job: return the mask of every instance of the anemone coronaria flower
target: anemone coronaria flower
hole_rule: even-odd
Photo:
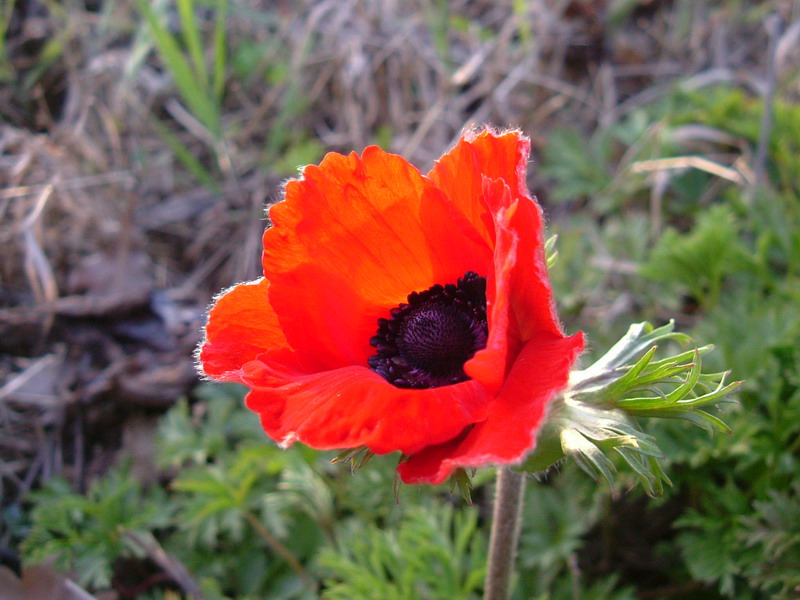
[[[250,389],[245,404],[259,415],[266,433],[284,448],[297,441],[318,449],[366,448],[377,454],[401,451],[400,475],[406,483],[442,483],[456,468],[519,462],[534,446],[550,400],[566,386],[571,367],[584,345],[582,333],[566,337],[556,315],[544,254],[542,211],[527,190],[525,178],[530,142],[518,131],[497,132],[487,129],[467,132],[426,176],[401,157],[372,146],[348,156],[332,153],[285,185],[285,198],[268,209],[271,225],[263,234],[263,278],[227,289],[213,303],[198,356],[203,373],[213,379],[242,383]]]

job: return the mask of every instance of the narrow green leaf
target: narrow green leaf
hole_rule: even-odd
[[[685,361],[693,359],[695,352],[699,353],[700,355],[704,355],[714,350],[715,346],[714,344],[709,344],[700,347],[694,348],[678,354],[669,356],[659,360],[653,361],[651,364],[652,367],[659,367],[665,364],[672,363],[682,363]]]
[[[457,488],[468,505],[472,506],[471,492],[472,486],[472,482],[470,477],[466,470],[462,468],[458,468],[450,477],[450,493],[452,494],[455,490]]]
[[[215,139],[219,139],[221,132],[219,117],[219,109],[210,96],[202,81],[198,80],[192,68],[182,53],[176,39],[162,24],[151,6],[144,0],[137,0],[137,5],[140,11],[144,15],[155,44],[162,59],[172,75],[179,92],[193,114],[209,131]]]
[[[677,402],[686,396],[695,386],[700,376],[701,372],[702,362],[699,353],[695,352],[695,356],[693,365],[685,382],[666,396],[670,402]]]
[[[195,77],[201,87],[208,90],[208,72],[205,63],[202,45],[195,12],[194,0],[176,0],[181,23],[181,28],[184,42],[188,51],[193,66]]]
[[[692,368],[692,364],[667,364],[639,378],[636,383],[638,388],[643,388],[654,382],[666,382],[674,379],[676,383],[680,381],[676,376]]]
[[[634,472],[638,479],[645,489],[646,493],[652,496],[658,494],[657,489],[658,476],[653,473],[650,462],[648,460],[649,456],[645,456],[626,446],[615,448],[615,449]],[[661,491],[663,494],[663,487]]]
[[[593,386],[597,380],[602,381],[617,369],[624,368],[633,360],[648,348],[662,340],[672,339],[681,344],[691,344],[691,339],[688,335],[674,331],[674,319],[665,325],[655,329],[647,322],[632,324],[625,335],[604,355],[588,368],[574,373],[572,378],[576,389]]]
[[[217,11],[215,24],[214,39],[212,91],[217,104],[221,105],[226,79],[226,52],[227,48],[226,31],[225,27],[227,18],[228,8],[228,0],[217,0]]]
[[[198,161],[187,147],[165,126],[152,114],[151,122],[159,135],[167,144],[175,156],[194,177],[204,185],[216,193],[221,193],[221,189],[215,179],[211,176],[206,168]]]
[[[620,396],[637,384],[636,380],[640,373],[644,371],[652,359],[658,347],[653,345],[626,374],[618,379],[618,380],[607,387],[606,398],[611,399]]]

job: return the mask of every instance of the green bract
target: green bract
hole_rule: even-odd
[[[546,424],[539,434],[536,449],[522,466],[524,470],[534,472],[542,471],[565,457],[572,459],[592,477],[602,476],[611,484],[615,467],[608,455],[613,451],[620,455],[636,475],[649,494],[662,494],[664,482],[670,483],[659,462],[664,455],[651,435],[643,431],[636,417],[656,417],[688,420],[711,433],[730,430],[725,423],[709,411],[722,403],[733,401],[728,397],[739,388],[741,382],[726,383],[729,372],[703,374],[701,356],[714,346],[705,346],[684,351],[666,358],[654,360],[659,342],[674,340],[684,346],[691,344],[691,337],[674,330],[674,321],[663,326],[656,328],[646,322],[632,325],[626,334],[602,357],[589,367],[572,373],[569,386],[551,405]]]

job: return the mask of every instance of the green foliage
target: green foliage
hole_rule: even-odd
[[[137,0],[136,5],[144,20],[146,31],[160,58],[171,75],[181,99],[195,122],[188,130],[211,150],[220,173],[229,171],[229,161],[222,119],[223,105],[223,95],[227,70],[227,56],[226,21],[228,10],[228,0],[213,0],[214,20],[211,33],[203,39],[198,14],[199,8],[194,0],[176,0],[180,24],[180,33],[173,33],[167,25],[165,12],[167,5],[161,2],[153,3],[143,0]],[[199,181],[216,192],[220,189],[218,183],[182,140],[153,115],[151,120],[156,131],[171,150],[178,161]]]
[[[314,470],[299,453],[286,453],[267,443],[255,417],[241,406],[241,391],[235,386],[204,386],[198,393],[209,401],[190,408],[186,402],[179,402],[164,418],[158,435],[157,452],[159,465],[175,473],[168,486],[153,485],[146,489],[123,466],[96,481],[85,496],[73,492],[63,481],[53,480],[46,488],[32,495],[31,528],[23,548],[26,560],[37,561],[55,556],[64,570],[77,570],[81,583],[98,590],[110,586],[119,558],[144,558],[142,547],[130,541],[129,532],[157,541],[192,572],[201,575],[198,582],[211,598],[260,598],[268,589],[271,598],[309,598],[312,588],[310,578],[300,570],[292,569],[313,555],[324,533],[315,520],[325,515],[319,508],[330,494]],[[293,502],[298,490],[312,490],[316,510],[303,512],[303,508]],[[332,517],[328,513],[324,525],[330,529]],[[286,484],[287,498],[281,498],[281,487]]]
[[[342,534],[337,548],[323,551],[318,560],[329,576],[325,580],[325,591],[322,597],[326,600],[371,600],[375,598],[390,600],[416,600],[423,597],[432,600],[475,600],[485,575],[485,554],[483,537],[478,535],[477,514],[474,509],[458,510],[446,504],[436,504],[429,506],[415,506],[406,512],[395,528],[389,530],[350,521]]]
[[[674,340],[685,346],[692,341],[687,335],[674,331],[674,321],[657,329],[645,322],[629,326],[628,332],[608,352],[587,368],[573,371],[568,388],[552,402],[548,419],[537,439],[537,447],[522,466],[526,470],[538,473],[566,456],[594,478],[603,478],[613,486],[615,466],[609,454],[621,457],[650,495],[662,495],[664,483],[670,483],[660,462],[663,454],[654,437],[644,432],[638,422],[640,418],[678,419],[688,421],[712,433],[731,430],[712,411],[740,386],[741,382],[725,384],[728,373],[702,373],[701,355],[710,350],[710,346],[688,350],[654,361],[658,345]]]
[[[150,121],[156,131],[172,152],[178,161],[200,182],[209,188],[215,191],[219,191],[219,185],[216,179],[192,153],[179,137],[157,119],[153,118]]]
[[[483,580],[485,531],[479,529],[476,508],[443,504],[433,489],[414,488],[414,502],[398,506],[393,489],[395,460],[382,460],[362,466],[355,477],[342,465],[330,465],[330,457],[299,446],[287,452],[274,446],[265,437],[254,414],[244,408],[240,386],[203,385],[196,391],[200,401],[191,406],[182,400],[162,418],[156,445],[157,464],[169,477],[145,488],[123,465],[94,482],[85,496],[74,492],[61,480],[52,480],[45,489],[31,495],[30,527],[23,548],[26,561],[54,559],[66,571],[76,570],[83,585],[98,590],[110,587],[117,576],[121,559],[141,560],[150,555],[132,539],[134,535],[151,541],[188,568],[209,600],[273,598],[280,600],[316,598],[320,585],[333,597],[348,597],[381,575],[384,588],[395,589],[394,570],[369,574],[362,560],[383,547],[388,566],[405,574],[401,589],[434,594],[436,598],[472,598]],[[349,567],[332,573],[329,566],[338,560]],[[435,560],[440,568],[430,569]]]
[[[15,4],[15,0],[7,0],[0,9],[0,82],[7,83],[12,82],[13,70],[8,56],[7,41],[7,34]]]
[[[22,547],[26,557],[30,561],[43,561],[54,557],[61,569],[77,572],[79,583],[96,588],[107,587],[110,583],[114,560],[129,556],[141,556],[141,551],[127,537],[128,532],[146,534],[166,525],[172,516],[172,506],[159,489],[146,494],[142,485],[125,466],[111,470],[104,478],[94,482],[85,495],[75,493],[64,480],[52,479],[43,489],[30,496],[34,506],[31,512],[32,528]]]
[[[586,536],[602,514],[602,508],[608,500],[606,491],[597,489],[595,484],[574,469],[566,469],[550,481],[528,486],[525,499],[518,560],[518,578],[512,600],[527,600],[533,598],[544,600],[571,600],[575,598],[605,600],[633,600],[635,596],[632,589],[620,585],[617,576],[611,576],[590,581],[580,570],[578,558]]]
[[[159,429],[157,461],[162,468],[173,468],[204,465],[228,457],[238,443],[263,441],[263,432],[255,418],[239,407],[243,388],[234,384],[200,386],[195,393],[203,401],[191,409],[185,400],[179,401],[163,418]],[[283,462],[266,469],[274,473],[280,472]]]
[[[613,575],[590,585],[583,584],[574,579],[570,581],[563,578],[555,582],[550,591],[537,596],[531,596],[536,600],[573,600],[577,598],[584,600],[636,600],[635,592],[630,588],[619,588],[618,578]]]
[[[734,148],[745,163],[752,160],[759,139],[763,102],[739,88],[719,86],[686,92],[678,90],[663,102],[642,108],[649,116],[650,145],[617,137],[615,123],[586,137],[577,133],[562,134],[545,154],[546,173],[555,181],[559,200],[585,201],[602,219],[574,217],[559,226],[559,259],[551,272],[557,296],[573,326],[587,329],[594,353],[619,336],[629,321],[676,316],[684,329],[702,344],[715,342],[716,351],[702,357],[710,369],[731,368],[733,379],[745,379],[737,407],[727,410],[724,418],[733,432],[710,440],[671,420],[643,425],[645,433],[659,444],[673,487],[664,490],[668,501],[682,506],[675,523],[679,535],[663,540],[662,554],[681,558],[685,569],[663,574],[677,586],[691,578],[704,583],[703,597],[791,599],[797,594],[797,481],[800,477],[800,391],[800,356],[796,342],[800,337],[800,204],[797,182],[800,114],[797,105],[776,101],[775,120],[767,151],[768,186],[746,187],[688,165],[640,180],[635,168],[642,159],[698,157],[733,164]],[[615,189],[633,190],[633,195],[616,195]],[[618,173],[619,189],[607,173]],[[552,590],[567,584],[557,577]]]
[[[545,595],[559,576],[570,575],[570,566],[581,546],[581,538],[591,527],[598,515],[598,501],[602,497],[598,494],[595,500],[585,505],[586,496],[591,493],[591,482],[571,469],[547,484],[530,486],[526,493],[518,561],[521,575],[520,588],[528,595],[535,593]]]
[[[754,502],[755,514],[742,518],[743,539],[760,559],[752,562],[746,573],[751,582],[757,584],[762,590],[785,598],[800,589],[800,483],[795,482],[787,492],[769,490],[767,500]]]
[[[553,132],[550,137],[545,152],[541,172],[555,181],[555,185],[552,189],[552,197],[558,201],[568,201],[586,197],[595,197],[611,184],[612,176],[606,169],[612,154],[612,149],[610,136],[600,136],[591,138],[588,142],[577,130],[561,129]]]
[[[718,205],[701,214],[695,226],[689,233],[681,235],[674,229],[668,229],[656,244],[648,261],[642,266],[641,274],[653,280],[688,288],[689,293],[706,308],[714,306],[719,300],[725,275],[748,270],[753,265],[746,249],[739,239],[738,225],[730,208],[724,205]]]
[[[679,524],[684,530],[677,540],[692,576],[702,580],[718,583],[721,594],[738,599],[759,590],[764,594],[751,597],[793,598],[793,592],[786,582],[795,581],[800,574],[797,563],[791,561],[798,523],[796,481],[800,473],[800,460],[797,456],[800,436],[800,392],[798,386],[800,356],[793,344],[788,348],[773,338],[759,339],[761,358],[741,396],[742,408],[730,419],[734,433],[717,447],[698,452],[696,441],[689,440],[674,431],[675,445],[683,448],[674,458],[692,465],[691,473],[679,472],[679,483],[694,497],[701,499],[699,505],[680,520]],[[766,526],[778,523],[780,532],[788,536],[779,541],[764,534]],[[780,520],[776,521],[778,506],[782,511]]]
[[[552,198],[558,202],[591,201],[588,206],[592,213],[598,215],[617,210],[622,205],[631,201],[645,187],[646,179],[642,175],[632,172],[630,168],[635,161],[645,159],[664,151],[666,144],[661,128],[651,123],[651,117],[642,111],[634,111],[626,119],[607,128],[598,130],[588,138],[576,129],[562,128],[553,131],[544,150],[541,172],[553,182],[551,190]]]
[[[676,109],[674,120],[676,124],[699,122],[744,139],[753,145],[758,141],[764,105],[762,100],[753,97],[738,87],[718,86],[710,89],[678,93],[674,102]],[[768,153],[771,181],[785,191],[800,195],[800,185],[795,174],[800,172],[800,106],[777,99],[774,106],[774,120]]]

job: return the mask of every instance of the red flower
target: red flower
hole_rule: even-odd
[[[400,451],[409,457],[398,469],[407,483],[442,483],[456,467],[518,462],[532,449],[549,401],[567,384],[570,368],[583,347],[583,334],[565,337],[557,319],[545,262],[541,210],[526,190],[525,175],[530,142],[516,130],[500,133],[485,130],[465,134],[426,177],[402,158],[372,146],[359,155],[328,154],[318,166],[306,166],[301,178],[287,182],[285,200],[270,207],[271,227],[263,234],[263,278],[231,288],[221,295],[211,309],[199,358],[203,372],[213,379],[240,382],[250,388],[246,406],[259,414],[266,433],[284,447],[298,441],[319,449],[367,448],[378,454]]]

